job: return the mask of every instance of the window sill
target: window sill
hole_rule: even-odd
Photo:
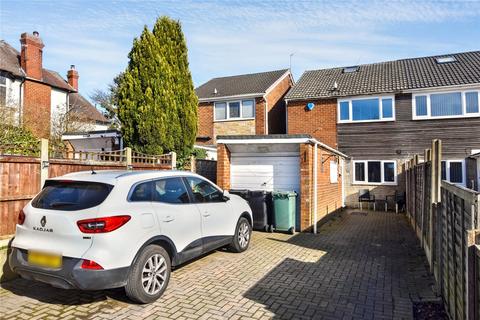
[[[381,122],[395,122],[395,119],[382,119],[380,120],[368,120],[350,121],[339,121],[336,123],[341,124],[349,124],[364,123]]]
[[[390,182],[378,183],[360,182],[353,182],[352,185],[359,186],[365,185],[366,186],[396,186],[399,185],[395,182]]]
[[[465,115],[451,116],[438,116],[434,117],[430,116],[414,116],[413,115],[412,120],[416,121],[419,120],[433,120],[452,119],[456,119],[471,118],[475,118],[480,117],[480,114],[476,113],[476,114]]]
[[[253,118],[234,118],[219,120],[214,120],[214,124],[216,122],[226,122],[243,121],[248,121],[255,120],[254,116]]]

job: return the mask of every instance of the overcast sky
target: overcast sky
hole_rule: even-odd
[[[293,53],[292,70],[296,80],[306,70],[353,65],[404,58],[476,50],[480,50],[480,1],[273,1],[262,2],[250,1],[109,1],[105,0],[61,1],[24,1],[0,0],[0,37],[18,49],[21,32],[38,30],[44,42],[44,67],[55,70],[64,75],[71,64],[75,64],[80,74],[79,84],[81,93],[88,98],[94,89],[105,89],[114,76],[125,69],[133,39],[139,35],[144,25],[151,28],[157,16],[166,15],[181,21],[188,45],[190,66],[195,87],[213,77],[289,68],[289,55]]]

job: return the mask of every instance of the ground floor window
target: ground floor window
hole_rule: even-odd
[[[362,184],[396,184],[396,162],[389,160],[357,160],[353,162],[353,183]]]
[[[443,160],[441,164],[441,179],[454,183],[458,184],[465,185],[465,165],[464,160]]]

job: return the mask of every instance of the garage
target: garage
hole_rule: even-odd
[[[314,139],[308,135],[267,135],[263,136],[253,135],[242,136],[217,136],[217,152],[218,156],[217,169],[217,179],[219,186],[227,190],[240,189],[274,191],[297,191],[297,228],[303,231],[316,229],[316,223],[329,214],[343,207],[342,165],[346,155]]]
[[[231,189],[238,189],[259,190],[272,191],[293,191],[300,192],[300,178],[299,174],[300,166],[300,161],[298,153],[287,155],[270,152],[256,154],[243,154],[233,153],[231,160]]]

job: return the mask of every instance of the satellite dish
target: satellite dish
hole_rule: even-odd
[[[313,102],[311,102],[307,103],[307,107],[306,105],[308,111],[314,110],[313,109],[315,106]]]

